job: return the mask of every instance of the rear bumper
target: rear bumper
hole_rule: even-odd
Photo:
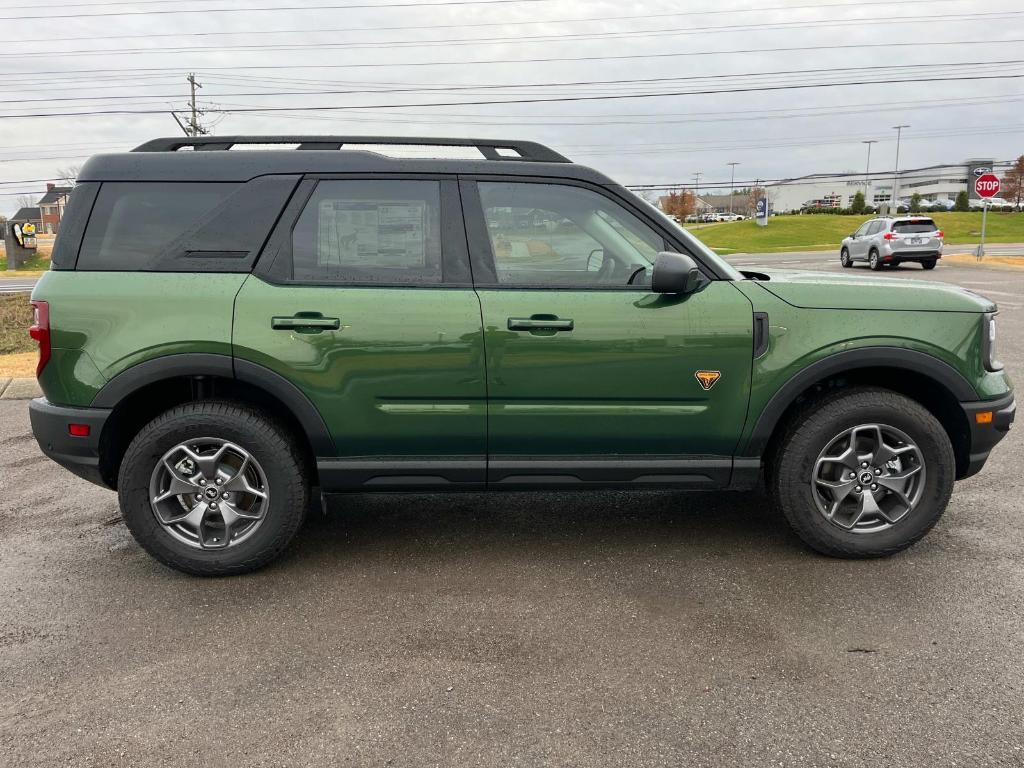
[[[970,442],[968,462],[965,472],[957,479],[969,477],[980,471],[987,460],[993,447],[1007,435],[1014,421],[1016,408],[1013,392],[995,400],[980,401],[961,404],[967,418],[970,432]],[[978,414],[991,412],[991,421],[984,423],[978,423]]]
[[[98,485],[111,487],[103,478],[99,464],[99,445],[103,428],[111,411],[107,409],[66,407],[51,404],[44,397],[31,400],[29,408],[31,427],[38,444],[45,455],[74,474]],[[69,424],[83,424],[89,426],[89,435],[80,437],[69,434]]]
[[[917,262],[942,259],[942,249],[934,250],[920,250],[922,251],[911,250],[893,249],[889,247],[884,247],[881,253],[883,260],[898,260],[902,262]]]

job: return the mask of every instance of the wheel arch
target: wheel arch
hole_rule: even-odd
[[[263,366],[224,355],[203,353],[186,353],[155,358],[130,367],[110,380],[94,397],[91,407],[112,409],[99,440],[100,471],[106,484],[115,489],[118,470],[129,443],[142,427],[157,415],[180,403],[204,399],[224,399],[248,404],[262,409],[283,422],[292,430],[304,451],[309,470],[316,484],[316,456],[334,455],[334,442],[319,412],[305,394],[285,378]]]
[[[766,468],[790,419],[809,402],[822,395],[848,386],[874,386],[899,393],[921,404],[935,416],[949,436],[955,453],[957,478],[964,476],[969,462],[970,428],[960,403],[978,401],[977,392],[965,377],[950,365],[928,354],[903,348],[876,348],[848,350],[824,358],[805,368],[791,378],[777,390],[760,414],[740,455],[747,457],[763,457]]]

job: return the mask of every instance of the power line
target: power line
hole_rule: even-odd
[[[454,101],[398,104],[322,105],[299,107],[280,107],[234,108],[222,110],[227,113],[322,111],[342,111],[360,109],[385,109],[462,106],[598,101],[664,97],[815,89],[864,85],[882,85],[907,83],[974,81],[1020,79],[1022,74],[977,75],[934,77],[897,78],[810,84],[795,84],[696,90],[617,94],[537,97],[499,100]],[[97,116],[135,114],[159,114],[162,110],[107,109],[103,110],[68,112],[27,113],[14,115],[0,115],[0,120],[33,118]]]
[[[768,31],[856,26],[875,23],[874,19],[857,18],[829,21],[805,21],[660,29],[613,32],[562,34],[483,38],[456,38],[436,40],[390,40],[367,42],[355,42],[351,41],[253,45],[247,44],[180,47],[106,48],[16,52],[0,54],[2,58],[78,56],[142,53],[185,53],[209,50],[213,51],[326,50],[378,48],[382,46],[410,48],[491,44],[525,44],[573,40],[607,40],[640,37],[676,36],[744,31]],[[989,20],[1022,15],[1024,11],[999,11],[986,13],[946,14],[941,17],[897,16],[886,18],[886,25],[906,23],[925,24]],[[510,2],[539,2],[543,0],[506,0]]]
[[[441,24],[417,24],[411,25],[347,27],[315,30],[320,34],[383,31],[498,27],[566,23],[588,23],[612,21],[644,20],[691,15],[690,11],[632,15],[545,19],[522,21],[499,21]],[[138,33],[118,35],[104,35],[103,40],[176,37],[208,37],[301,34],[309,34],[309,28],[296,29],[248,30],[240,31],[198,31],[194,30],[162,33]],[[757,8],[719,9],[702,10],[700,16],[745,13],[761,13],[781,10],[790,11],[809,9],[831,9],[880,5],[891,6],[891,0],[868,0],[864,2],[847,2],[824,4],[762,6]],[[95,35],[47,37],[49,43],[97,39]],[[960,3],[968,0],[901,0],[901,5],[927,4],[931,6],[937,2]],[[35,44],[33,40],[12,40],[11,43]],[[159,0],[167,3],[173,0]]]
[[[285,96],[302,95],[349,95],[371,93],[419,93],[498,90],[502,89],[584,87],[606,85],[632,85],[730,79],[745,79],[762,77],[818,75],[821,71],[821,67],[810,69],[762,71],[669,77],[555,82],[543,83],[510,83],[437,86],[423,86],[400,88],[325,90],[263,91],[214,94],[218,97]],[[859,72],[950,68],[958,70],[968,67],[1001,67],[1007,65],[1024,64],[1024,59],[1011,59],[927,64],[877,65],[844,68],[844,72]],[[174,94],[136,94],[98,97],[52,97],[8,100],[7,104],[90,101],[102,97],[105,101],[170,97]],[[192,90],[192,111],[195,112],[195,90],[197,86],[193,73],[188,77]]]
[[[120,16],[137,16],[174,15],[189,13],[248,13],[270,11],[283,11],[344,10],[367,9],[436,7],[477,5],[482,6],[528,3],[547,3],[555,0],[442,0],[434,1],[424,0],[420,2],[405,2],[378,4],[352,4],[311,6],[307,5],[289,6],[271,6],[259,8],[247,7],[231,7],[196,9],[167,9],[136,11],[119,11],[94,14],[69,14],[33,16],[14,16],[0,17],[0,20],[13,21],[22,21],[81,18],[87,19]]]
[[[522,59],[488,59],[394,63],[302,64],[238,65],[219,67],[201,67],[201,73],[273,70],[277,71],[299,69],[344,69],[440,66],[462,66],[519,64],[649,59],[700,56],[742,55],[746,54],[796,52],[821,49],[821,45],[759,48],[725,50],[703,50],[668,53],[565,57],[546,57]],[[914,47],[926,46],[1015,44],[1024,42],[1024,37],[1001,40],[986,39],[979,40],[909,42],[898,42],[831,45],[829,50]],[[116,73],[115,77],[131,72],[138,73],[174,73],[178,71],[171,68],[123,68],[116,69],[54,70],[36,72],[35,76],[50,75],[77,75],[92,76],[96,73]]]

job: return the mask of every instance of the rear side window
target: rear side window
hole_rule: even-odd
[[[871,225],[867,233],[869,235],[873,235],[878,233],[884,229],[885,225],[885,220],[875,220]]]
[[[403,180],[325,180],[319,182],[292,231],[292,279],[303,282],[357,284],[437,284],[442,282],[441,215],[440,182]]]
[[[248,271],[298,179],[294,176],[267,176],[246,183],[202,182],[104,182],[100,188],[79,251],[76,269],[101,271]]]
[[[922,219],[911,221],[896,221],[893,226],[893,231],[897,233],[928,233],[936,231],[938,229],[933,220],[927,219]]]

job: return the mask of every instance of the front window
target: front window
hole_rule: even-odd
[[[637,217],[602,195],[581,187],[552,184],[480,182],[479,187],[486,226],[490,239],[498,282],[502,284],[556,286],[587,288],[649,284],[652,266],[659,252],[666,249],[663,238]]]

